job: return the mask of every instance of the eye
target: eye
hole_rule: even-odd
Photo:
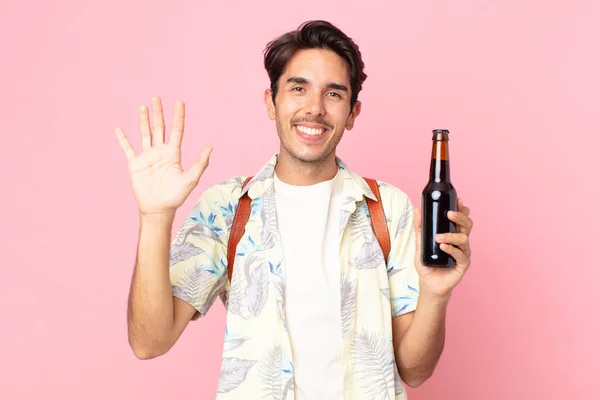
[[[299,92],[304,91],[304,88],[303,88],[299,86],[296,86],[291,89],[293,91],[297,91]]]
[[[326,94],[329,95],[327,96],[342,98],[342,97],[339,93],[335,92],[330,92]]]

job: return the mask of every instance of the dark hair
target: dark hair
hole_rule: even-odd
[[[331,50],[344,59],[348,64],[350,74],[351,94],[350,104],[352,108],[357,101],[358,95],[367,76],[364,72],[364,66],[358,46],[342,31],[327,21],[318,20],[314,21],[308,21],[300,25],[297,30],[288,32],[268,43],[264,52],[264,64],[270,79],[273,102],[277,93],[279,79],[292,56],[299,50],[318,48]]]

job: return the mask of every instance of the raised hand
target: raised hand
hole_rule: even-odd
[[[193,166],[187,172],[183,170],[181,163],[181,144],[184,130],[185,114],[185,105],[183,101],[177,101],[175,108],[172,129],[169,142],[165,143],[165,127],[161,99],[157,97],[152,97],[153,121],[153,131],[150,127],[149,114],[147,106],[140,106],[139,116],[142,140],[142,152],[136,155],[123,130],[119,127],[115,128],[115,135],[127,159],[134,193],[137,201],[140,213],[144,215],[175,213],[176,209],[183,204],[191,192],[197,185],[201,176],[207,167],[212,148],[207,147],[202,150]]]
[[[440,245],[440,249],[445,252],[451,255],[456,261],[453,267],[449,268],[432,268],[424,266],[420,263],[421,241],[421,229],[422,225],[421,214],[421,209],[417,208],[414,213],[414,223],[416,234],[416,246],[415,263],[417,271],[419,275],[421,292],[441,298],[445,298],[449,297],[453,289],[462,279],[471,264],[471,251],[469,238],[473,225],[473,221],[469,216],[470,212],[469,208],[465,206],[462,199],[458,199],[458,211],[449,213],[448,218],[456,224],[457,229],[456,233],[448,233],[436,236],[436,240]]]

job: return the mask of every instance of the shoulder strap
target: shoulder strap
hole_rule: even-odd
[[[387,262],[391,246],[390,237],[386,219],[383,208],[379,186],[376,180],[367,178],[364,178],[367,183],[377,198],[377,201],[368,198],[366,199],[371,219],[372,228],[382,250],[384,255],[384,260]]]
[[[237,251],[237,246],[244,233],[246,224],[249,218],[251,211],[251,200],[247,192],[240,199],[235,213],[228,243],[227,256],[228,279],[231,282],[236,251]],[[243,190],[252,177],[248,177],[243,184],[242,189]]]
[[[390,237],[383,208],[378,184],[375,179],[364,178],[378,200],[377,201],[367,198],[367,203],[371,219],[372,228],[382,250],[384,255],[384,260],[387,261],[391,246]],[[240,199],[233,220],[230,236],[228,243],[227,258],[228,278],[231,283],[234,262],[238,244],[245,231],[245,227],[251,212],[251,200],[247,192]],[[253,177],[248,177],[241,188],[243,189]]]

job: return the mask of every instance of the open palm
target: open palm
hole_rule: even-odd
[[[153,131],[150,127],[148,108],[144,106],[140,107],[139,115],[142,140],[142,152],[137,156],[123,131],[120,127],[115,129],[115,134],[127,159],[134,193],[141,214],[173,213],[187,198],[191,192],[197,185],[202,174],[208,165],[209,157],[212,150],[210,147],[203,149],[193,167],[187,172],[183,170],[181,163],[181,143],[183,135],[185,118],[185,105],[181,100],[176,103],[172,130],[169,142],[165,144],[165,127],[161,99],[156,97],[152,99],[153,115]]]

